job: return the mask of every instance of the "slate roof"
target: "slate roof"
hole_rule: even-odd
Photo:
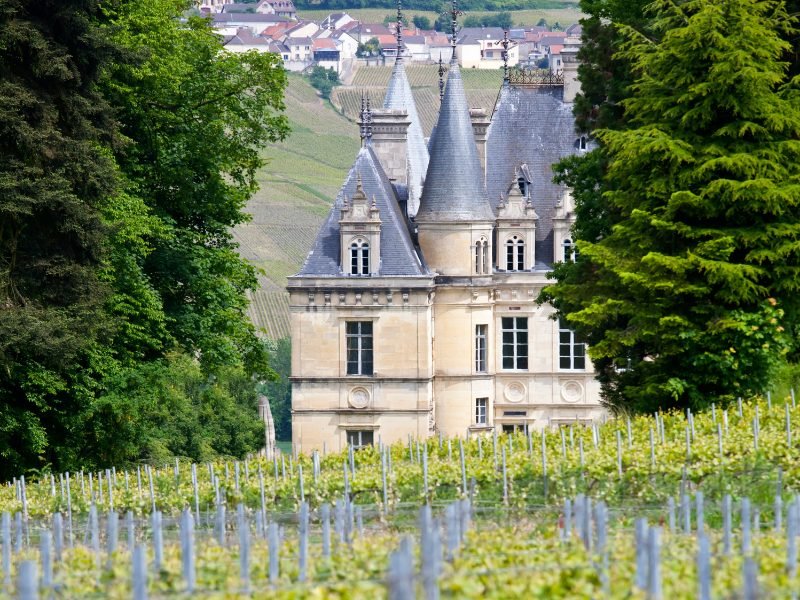
[[[416,222],[494,221],[494,215],[488,201],[483,179],[483,174],[474,138],[468,106],[459,67],[455,60],[451,61],[445,93],[441,107],[435,133],[430,148],[430,160],[419,209],[416,218]]]
[[[369,146],[360,150],[336,199],[328,217],[322,226],[314,244],[298,276],[303,277],[346,277],[341,268],[341,247],[339,221],[345,196],[351,198],[356,190],[357,179],[360,174],[364,191],[370,200],[374,197],[380,213],[381,224],[381,258],[378,277],[405,276],[432,276],[421,261],[414,247],[393,187],[380,164],[379,160]]]
[[[482,40],[503,40],[505,32],[502,28],[496,27],[465,27],[460,30],[457,45],[468,45],[477,44]]]
[[[422,191],[422,185],[428,169],[429,155],[420,120],[410,85],[408,81],[403,60],[399,59],[395,63],[388,86],[384,102],[384,109],[399,109],[407,112],[410,120],[408,135],[407,147],[410,172],[409,185],[412,197],[408,207],[409,215],[412,217],[416,215]]]
[[[564,158],[577,152],[576,142],[579,137],[575,130],[572,104],[563,104],[563,87],[520,88],[504,85],[488,131],[486,185],[492,207],[495,212],[501,196],[505,198],[517,166],[527,163],[531,177],[531,198],[538,217],[536,235],[536,260],[549,264],[554,263],[553,226],[552,221],[557,203],[566,187],[553,183],[552,165]]]

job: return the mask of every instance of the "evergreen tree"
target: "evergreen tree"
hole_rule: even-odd
[[[85,407],[86,395],[65,393],[87,363],[86,354],[98,340],[114,331],[115,323],[104,316],[104,304],[111,290],[99,273],[107,251],[103,206],[116,187],[116,170],[107,148],[117,133],[109,105],[98,90],[98,79],[113,56],[113,49],[104,39],[95,21],[103,18],[97,2],[90,0],[6,0],[0,4],[0,455],[4,464],[34,469],[43,466],[43,454],[52,444],[68,438]]]
[[[791,46],[783,39],[791,35],[790,21],[782,4],[771,0],[691,0],[679,3],[660,0],[653,5],[653,40],[630,27],[622,27],[628,41],[621,59],[632,62],[637,79],[625,104],[624,125],[597,132],[607,164],[581,173],[586,180],[602,178],[602,202],[594,207],[605,219],[599,228],[579,235],[580,260],[572,267],[555,272],[558,282],[548,288],[542,298],[552,300],[571,325],[586,337],[602,383],[605,400],[614,408],[651,411],[672,406],[701,407],[713,401],[763,391],[789,347],[784,322],[797,323],[800,262],[800,198],[798,158],[800,130],[800,107],[796,89],[785,84],[788,64],[781,61]]]

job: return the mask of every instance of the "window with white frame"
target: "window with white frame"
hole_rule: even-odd
[[[477,398],[475,402],[475,425],[487,425],[488,398]]]
[[[502,365],[503,369],[512,370],[526,370],[528,367],[528,319],[525,317],[504,317],[501,319],[502,333]]]
[[[359,239],[352,242],[350,246],[350,275],[370,275],[369,264],[369,244],[364,240]]]
[[[574,243],[571,239],[567,238],[562,242],[563,256],[563,262],[576,262],[578,254],[576,245]]]
[[[475,369],[477,373],[487,373],[487,347],[488,325],[484,324],[476,325],[475,334]]]
[[[373,323],[369,321],[346,322],[347,375],[364,375],[369,376],[373,375]]]
[[[506,242],[506,271],[520,271],[524,270],[524,261],[525,245],[524,241],[517,236],[514,236]]]
[[[585,344],[579,341],[574,331],[567,328],[563,322],[559,321],[559,366],[561,370],[585,370],[586,366],[586,348]]]

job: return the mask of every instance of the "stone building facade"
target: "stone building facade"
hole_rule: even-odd
[[[454,435],[592,421],[603,416],[598,385],[583,343],[554,319],[552,307],[535,302],[553,262],[573,259],[570,227],[574,219],[570,191],[552,182],[552,165],[565,156],[584,151],[589,142],[575,133],[572,106],[577,87],[576,63],[569,62],[563,75],[544,77],[522,73],[506,77],[493,114],[469,109],[458,64],[451,62],[437,126],[426,144],[401,58],[394,67],[385,106],[381,110],[365,111],[361,130],[364,143],[300,273],[288,280],[292,321],[293,441],[303,451],[400,440],[437,434]]]

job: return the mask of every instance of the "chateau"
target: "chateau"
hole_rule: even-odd
[[[552,165],[566,156],[587,150],[587,140],[576,134],[571,105],[578,91],[576,47],[564,49],[564,71],[548,75],[507,69],[493,114],[469,108],[458,63],[450,63],[437,124],[429,141],[425,140],[401,55],[395,64],[382,110],[363,109],[361,123],[363,145],[300,273],[288,280],[292,326],[293,440],[302,451],[395,441],[444,433],[450,435],[590,421],[602,417],[598,385],[583,343],[553,319],[553,308],[535,303],[554,262],[574,259],[570,230],[574,217],[570,190],[553,183]]]

